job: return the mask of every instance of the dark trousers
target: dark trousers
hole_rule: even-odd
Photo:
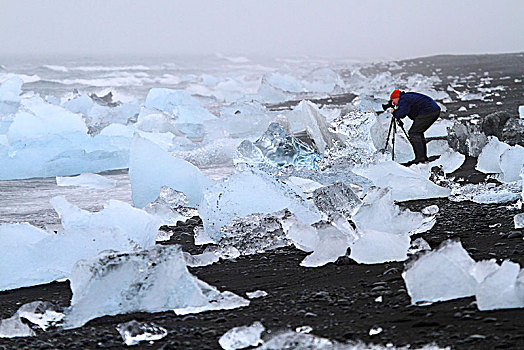
[[[417,116],[408,132],[409,138],[415,154],[415,161],[427,161],[427,152],[426,141],[424,136],[424,132],[437,120],[440,114],[440,110],[427,114]]]

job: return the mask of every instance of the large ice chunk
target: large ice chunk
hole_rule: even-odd
[[[413,304],[421,302],[432,302],[441,301],[470,296],[474,295],[477,289],[478,282],[473,275],[475,266],[475,262],[458,241],[446,241],[439,249],[426,253],[410,264],[402,275],[406,284],[407,290]]]
[[[253,143],[248,140],[244,140],[237,149],[234,160],[236,164],[241,163],[245,163],[261,167],[276,167],[292,165],[315,169],[319,168],[317,163],[320,159],[320,155],[309,146],[286,132],[280,123],[271,123],[265,133],[257,140]]]
[[[500,166],[503,175],[501,180],[507,183],[520,180],[520,173],[524,166],[524,147],[517,145],[505,151],[500,157]]]
[[[217,182],[206,188],[203,199],[198,208],[205,229],[210,238],[218,241],[222,235],[221,228],[236,218],[241,218],[251,214],[260,213],[272,213],[286,208],[304,222],[310,224],[319,220],[321,215],[314,205],[306,201],[296,194],[289,186],[265,173],[252,169],[246,169],[245,171],[235,173],[228,178]]]
[[[79,261],[75,266],[70,279],[73,295],[70,308],[65,311],[63,328],[74,328],[82,326],[88,321],[94,318],[106,315],[113,315],[131,312],[155,312],[164,311],[176,308],[201,307],[205,310],[211,308],[210,301],[222,294],[217,290],[194,277],[188,272],[181,249],[177,246],[157,246],[133,253],[125,253],[105,252],[94,258]],[[243,301],[242,306],[249,302],[239,297]]]
[[[502,264],[498,270],[488,276],[482,281],[476,294],[477,305],[480,310],[488,310],[510,308],[520,308],[524,307],[524,271],[520,269],[520,265],[506,260]]]
[[[325,222],[321,222],[314,225],[317,237],[312,254],[308,255],[300,264],[301,266],[308,267],[318,267],[337,260],[341,256],[345,255],[348,247],[349,248],[352,241],[352,235],[342,231],[330,224]]]
[[[186,195],[190,206],[195,206],[199,204],[203,197],[203,187],[210,185],[212,181],[203,175],[197,167],[183,160],[175,158],[150,141],[135,134],[131,147],[129,175],[132,189],[132,196],[135,206],[142,207],[155,200],[159,195],[162,186],[168,186],[175,190],[182,192]]]
[[[201,105],[199,101],[186,91],[182,90],[175,90],[164,88],[152,88],[149,92],[146,98],[145,107],[149,108],[153,108],[178,116],[177,123],[201,124],[206,121],[215,119],[217,118]]]
[[[325,149],[333,146],[333,142],[339,138],[336,135],[330,131],[326,118],[315,104],[309,101],[301,101],[291,112],[287,112],[286,116],[290,124],[291,132],[296,133],[305,130],[314,141],[316,146],[320,153],[324,153]]]
[[[54,197],[52,203],[61,218],[63,229],[56,234],[25,224],[5,224],[0,226],[0,239],[3,243],[0,263],[3,267],[0,271],[0,290],[4,290],[50,282],[62,278],[68,278],[71,270],[77,260],[94,256],[103,250],[111,249],[128,251],[138,248],[143,248],[154,245],[160,223],[158,219],[141,210],[132,207],[126,203],[112,200],[107,203],[102,211],[93,213],[81,209],[69,203],[62,197]]]
[[[353,171],[357,174],[365,177],[372,181],[376,186],[384,188],[390,187],[392,191],[392,198],[397,201],[402,201],[420,199],[436,198],[441,197],[447,197],[451,191],[435,184],[419,173],[411,169],[392,161],[385,162],[360,168],[355,168]]]
[[[335,184],[324,186],[314,190],[312,196],[317,208],[328,215],[332,215],[336,213],[343,214],[346,218],[350,218],[353,213],[361,204],[361,200],[353,191],[350,186],[343,183],[335,183]]]
[[[407,255],[410,244],[410,238],[408,234],[403,234],[377,231],[369,229],[359,230],[360,238],[351,244],[351,251],[350,258],[359,263],[372,264],[382,263],[392,261],[403,261],[407,259]]]
[[[248,347],[256,346],[262,343],[261,337],[262,331],[264,333],[265,327],[258,321],[249,326],[236,327],[229,330],[224,334],[220,337],[218,341],[221,347],[225,350],[231,350],[242,349]]]
[[[488,143],[483,147],[482,151],[478,157],[476,168],[478,170],[485,173],[501,173],[500,162],[501,155],[507,150],[511,148],[511,146],[503,142],[500,142],[497,137],[493,136],[488,136]]]
[[[0,115],[14,114],[18,111],[20,104],[22,91],[21,88],[23,84],[23,80],[17,76],[13,76],[5,80],[0,83]]]

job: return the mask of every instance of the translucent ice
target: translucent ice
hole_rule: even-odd
[[[524,272],[520,268],[519,264],[505,260],[498,270],[489,275],[482,281],[476,294],[477,305],[480,310],[488,310],[510,308],[520,308],[524,307]]]
[[[119,324],[116,327],[122,338],[124,342],[127,346],[135,345],[143,341],[152,341],[161,339],[167,335],[167,330],[153,323],[149,322],[140,322],[133,320],[128,322]]]
[[[520,173],[524,166],[524,146],[516,145],[505,151],[500,157],[500,167],[502,171],[502,181],[507,183],[520,180]]]
[[[352,239],[352,236],[327,223],[319,223],[315,225],[316,232],[318,237],[315,245],[313,249],[313,253],[307,256],[300,264],[301,266],[308,267],[317,267],[322,266],[330,262],[336,261],[338,257],[345,255],[351,243]]]
[[[419,213],[414,213],[407,209],[402,209],[394,203],[391,190],[382,188],[371,188],[366,195],[358,211],[351,217],[359,229],[380,231],[385,232],[401,234],[411,234],[420,233],[430,229],[433,225],[428,223],[434,223],[434,218],[430,216],[429,217]]]
[[[354,172],[369,179],[377,186],[385,188],[390,187],[392,191],[392,198],[397,201],[446,197],[450,194],[450,190],[437,185],[432,182],[425,177],[411,169],[403,166],[395,162],[389,161],[354,170]]]
[[[199,124],[209,120],[217,119],[217,118],[201,105],[200,102],[186,91],[182,90],[175,90],[164,88],[152,88],[149,92],[146,98],[145,107],[150,108],[154,108],[177,116],[177,123],[182,123]]]
[[[154,217],[123,202],[112,200],[107,203],[102,211],[92,213],[81,209],[69,203],[62,197],[56,197],[52,199],[52,204],[61,218],[63,229],[56,234],[25,224],[5,224],[0,226],[0,238],[3,243],[0,262],[3,267],[0,271],[0,290],[10,289],[38,284],[46,283],[63,278],[68,278],[72,268],[77,260],[94,256],[100,251],[110,249],[127,251],[142,247],[148,247],[154,244],[160,222]]]
[[[100,175],[96,174],[89,173],[85,173],[80,175],[72,177],[57,177],[56,180],[58,186],[76,186],[93,188],[98,189],[106,189],[111,188],[116,186],[116,181]]]
[[[23,84],[23,80],[17,76],[13,76],[5,80],[0,83],[0,116],[10,114],[16,113],[20,105],[22,91],[21,88]]]
[[[337,213],[343,214],[345,217],[349,218],[360,205],[361,201],[356,194],[352,191],[351,187],[343,183],[335,183],[335,184],[322,187],[314,190],[312,196],[317,208],[326,214],[331,215]]]
[[[479,285],[484,279],[484,278],[497,269],[496,263],[493,261],[486,262],[482,261],[477,263],[473,260],[458,241],[446,241],[436,250],[432,251],[420,256],[414,261],[409,263],[403,275],[407,290],[413,304],[421,302],[436,302],[475,295]]]
[[[403,233],[405,234],[376,231],[371,229],[362,229],[364,230],[359,230],[360,238],[351,244],[351,252],[350,257],[358,263],[371,264],[381,263],[391,261],[402,261],[407,259],[407,253],[410,246],[410,239],[409,234]]]
[[[262,343],[261,334],[265,331],[265,327],[258,321],[249,326],[236,327],[229,330],[224,334],[220,337],[218,341],[221,347],[225,350],[231,350],[242,349],[247,347],[256,346]]]
[[[275,167],[291,165],[299,166],[314,169],[318,168],[317,162],[320,160],[320,155],[309,146],[286,132],[282,126],[278,123],[271,123],[265,133],[257,140],[253,143],[245,139],[237,149],[235,157],[235,163],[240,163],[242,162],[263,167],[266,166]]]
[[[22,305],[14,315],[8,319],[0,320],[0,338],[5,337],[11,337],[34,336],[35,333],[31,327],[24,322],[22,322],[22,318],[45,331],[49,327],[62,319],[64,315],[60,311],[55,305],[48,302],[38,301],[33,302]]]
[[[483,147],[482,151],[478,157],[476,168],[478,170],[485,173],[501,173],[500,162],[501,155],[507,150],[511,148],[511,146],[505,143],[499,141],[497,137],[493,136],[488,136],[488,143]]]
[[[287,112],[286,116],[290,124],[292,134],[293,133],[300,132],[305,130],[314,142],[319,152],[322,153],[328,148],[333,146],[333,142],[339,138],[329,130],[329,126],[325,117],[314,103],[307,101],[301,101],[291,112]]]
[[[132,196],[135,206],[139,207],[143,207],[157,198],[160,192],[160,188],[165,185],[183,193],[187,196],[190,206],[195,206],[199,204],[203,196],[203,187],[208,185],[212,182],[202,174],[198,168],[188,162],[173,157],[153,143],[137,135],[134,136],[131,149],[129,174],[132,188]]]
[[[516,229],[524,228],[524,213],[519,213],[521,214],[516,214],[514,217],[514,225]]]
[[[254,213],[269,214],[286,208],[306,223],[310,224],[319,220],[321,215],[313,204],[307,202],[299,196],[286,185],[265,173],[251,169],[236,173],[228,178],[217,182],[206,188],[203,201],[199,205],[198,210],[203,221],[206,232],[210,238],[218,241],[222,235],[221,228],[236,218],[241,218]]]
[[[97,257],[79,261],[75,266],[70,279],[73,295],[70,308],[66,309],[63,328],[74,328],[82,326],[88,321],[94,318],[106,315],[113,315],[131,312],[158,312],[176,308],[199,307],[204,310],[212,308],[211,300],[220,297],[221,293],[214,288],[200,281],[188,272],[181,249],[176,246],[157,246],[133,253],[126,253],[104,252]]]
[[[246,292],[246,296],[250,299],[252,299],[264,297],[268,295],[268,293],[262,290],[255,290],[257,291],[250,292]]]

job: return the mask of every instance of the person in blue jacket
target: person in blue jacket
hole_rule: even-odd
[[[399,120],[407,116],[414,121],[408,132],[409,138],[415,155],[414,159],[406,164],[407,165],[428,162],[426,142],[424,132],[438,119],[441,110],[437,103],[430,97],[416,92],[405,92],[395,89],[391,94],[390,98],[393,105],[398,106],[393,112],[393,117]]]

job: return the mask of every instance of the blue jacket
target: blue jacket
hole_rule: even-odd
[[[434,100],[428,96],[418,93],[414,92],[410,92],[406,93],[401,91],[397,109],[393,113],[394,118],[403,118],[406,116],[413,120],[419,115],[423,115],[435,112],[440,110],[440,108]]]

